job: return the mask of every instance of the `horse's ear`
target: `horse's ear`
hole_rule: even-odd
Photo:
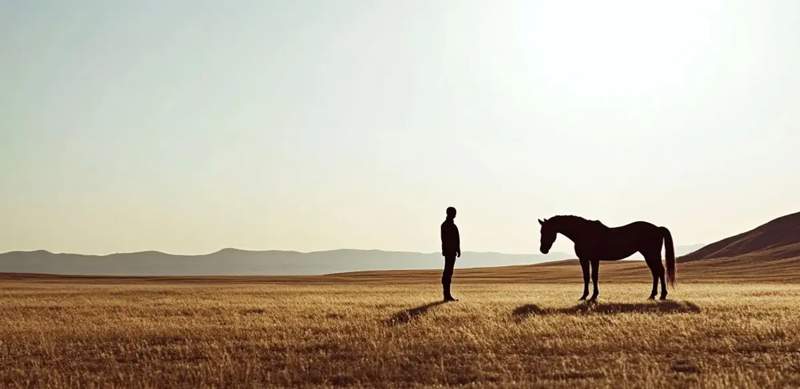
[[[538,219],[538,221],[540,225],[544,224],[544,221],[542,219]]]

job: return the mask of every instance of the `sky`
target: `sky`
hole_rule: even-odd
[[[539,240],[538,218],[571,213],[617,226],[641,219],[670,228],[677,245],[712,242],[798,210],[800,194],[800,1],[586,1],[282,1],[87,1],[0,0],[0,251],[41,249],[91,254],[151,250],[182,254],[208,253],[222,248],[316,250],[343,248],[437,251],[445,207],[456,206],[464,251],[537,252]],[[563,237],[553,250],[572,250]]]

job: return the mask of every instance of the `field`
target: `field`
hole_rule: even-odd
[[[680,284],[665,303],[645,301],[650,286],[645,283],[601,283],[601,300],[596,306],[577,305],[580,283],[527,284],[460,281],[454,287],[459,303],[439,304],[439,285],[429,283],[355,282],[224,280],[107,280],[14,278],[0,280],[0,386],[137,386],[186,387],[211,386],[382,386],[475,385],[553,387],[798,387],[800,378],[800,285],[765,283]]]

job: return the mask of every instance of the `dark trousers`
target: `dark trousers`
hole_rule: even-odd
[[[449,287],[452,277],[454,269],[456,258],[455,254],[451,255],[445,255],[445,262],[444,269],[441,280],[443,285]]]

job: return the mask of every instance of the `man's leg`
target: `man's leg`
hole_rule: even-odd
[[[455,259],[455,255],[449,255],[445,257],[445,265],[442,277],[443,292],[443,296],[445,301],[455,301],[450,292],[451,281],[454,269]]]

